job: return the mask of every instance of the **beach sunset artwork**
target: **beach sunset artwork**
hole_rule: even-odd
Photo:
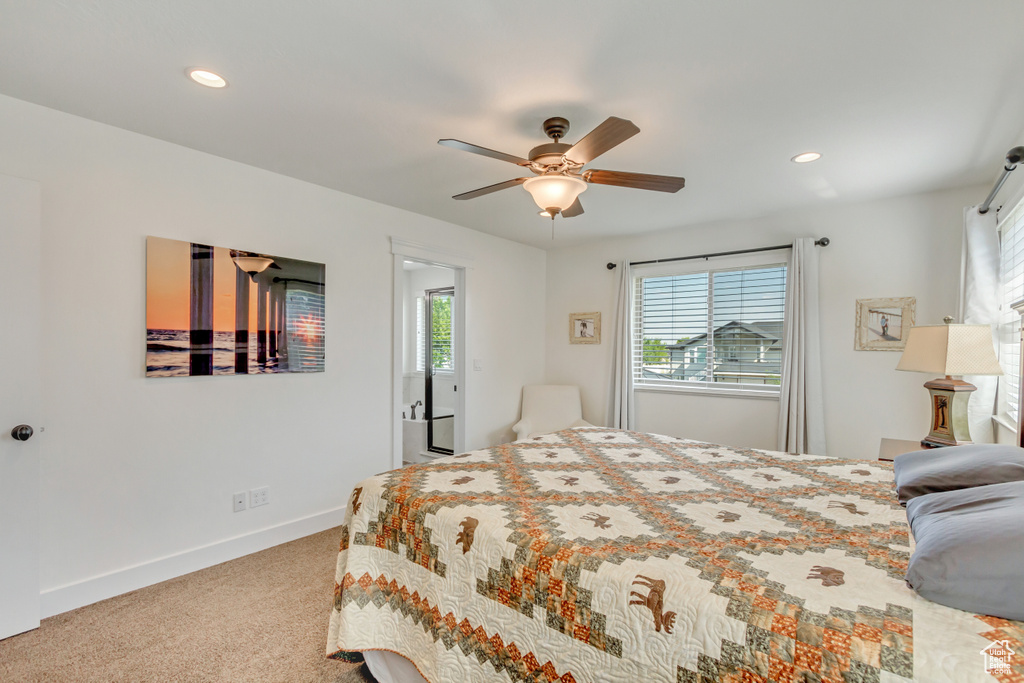
[[[325,323],[324,312],[325,264],[149,236],[147,240],[147,334],[146,377],[156,377],[313,372],[324,371]]]

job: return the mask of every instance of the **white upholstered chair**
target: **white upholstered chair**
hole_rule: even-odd
[[[513,427],[519,440],[574,427],[587,427],[594,426],[582,419],[581,398],[579,388],[573,385],[527,385],[523,387],[521,418]]]

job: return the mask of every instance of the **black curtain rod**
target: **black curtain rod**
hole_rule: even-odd
[[[791,243],[780,245],[724,252],[710,253],[690,256],[651,260],[634,262],[630,262],[630,266],[699,259],[707,259],[713,257],[726,256],[793,248]],[[822,237],[814,241],[815,246],[827,247],[830,243],[829,237]],[[617,264],[609,261],[606,266],[608,270],[616,269]]]
[[[987,197],[978,210],[979,214],[983,214],[987,213],[993,200],[1002,187],[1010,173],[1015,169],[1017,164],[1024,158],[1024,146],[1019,146],[1008,151],[1006,157],[1006,163],[1002,172],[995,185]]]
[[[296,282],[318,286],[323,287],[325,283],[321,282],[297,278],[290,278],[274,277],[272,281],[274,283],[283,283]]]

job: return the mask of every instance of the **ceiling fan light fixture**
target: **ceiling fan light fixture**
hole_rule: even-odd
[[[559,174],[550,174],[528,179],[523,183],[523,187],[530,193],[543,215],[551,215],[563,211],[573,204],[581,193],[587,189],[587,183],[580,178]]]

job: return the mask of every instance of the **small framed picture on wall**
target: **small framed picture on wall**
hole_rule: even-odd
[[[912,297],[869,299],[856,300],[856,317],[855,350],[866,350],[899,351],[904,349],[910,328],[914,325],[916,299]]]
[[[570,314],[570,343],[577,344],[600,344],[601,334],[601,312],[587,312],[585,313],[574,313]]]

